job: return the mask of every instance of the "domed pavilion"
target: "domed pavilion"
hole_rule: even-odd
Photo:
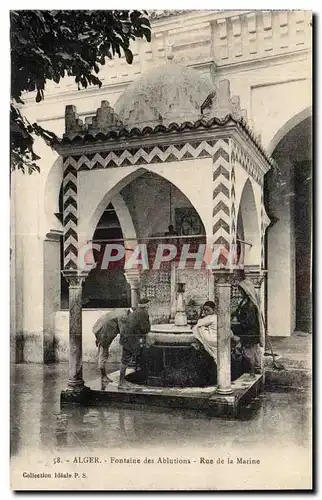
[[[64,256],[63,274],[69,285],[70,323],[70,377],[67,391],[62,392],[62,402],[93,401],[97,397],[109,402],[113,389],[103,393],[85,387],[82,374],[81,319],[84,296],[89,297],[101,290],[103,300],[118,300],[114,307],[135,307],[139,296],[150,299],[150,316],[154,325],[175,322],[178,284],[184,284],[184,302],[199,307],[206,300],[218,299],[218,380],[211,397],[200,389],[199,396],[221,412],[223,399],[229,411],[235,412],[242,393],[249,391],[253,394],[261,387],[261,375],[247,388],[237,381],[232,384],[230,372],[230,315],[241,270],[251,279],[260,293],[265,274],[264,265],[265,259],[264,236],[268,221],[264,205],[263,178],[273,164],[247,120],[245,111],[241,109],[239,96],[231,95],[229,80],[221,80],[215,86],[209,75],[170,62],[132,81],[112,107],[106,100],[102,102],[95,115],[81,120],[74,105],[67,106],[65,114],[65,133],[55,148],[63,158],[64,166],[63,194]],[[176,245],[176,255],[171,259],[161,253],[161,265],[156,264],[156,256],[160,256],[159,243]],[[99,266],[103,261],[116,264],[111,275]],[[122,247],[110,254],[105,250],[111,243]],[[147,403],[154,387],[145,387]],[[132,397],[134,402],[136,391],[134,387]]]

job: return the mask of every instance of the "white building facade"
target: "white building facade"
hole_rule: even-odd
[[[252,244],[241,249],[244,264],[257,265],[268,273],[262,287],[263,308],[270,336],[289,336],[296,330],[309,332],[311,323],[311,198],[312,37],[311,13],[304,11],[158,11],[151,16],[152,42],[137,41],[133,44],[134,64],[128,65],[124,58],[108,61],[101,71],[102,87],[78,90],[73,80],[65,79],[58,85],[49,83],[43,103],[36,103],[33,95],[27,96],[23,110],[30,121],[36,121],[61,137],[69,132],[65,127],[69,119],[78,120],[71,105],[77,108],[78,117],[90,128],[91,116],[99,117],[107,101],[123,122],[129,125],[154,126],[161,117],[165,126],[180,120],[194,122],[199,118],[191,110],[200,109],[212,89],[225,89],[230,81],[230,94],[223,90],[222,95],[239,96],[240,108],[246,112],[248,121],[261,137],[261,145],[243,144],[254,160],[253,167],[243,152],[238,158],[234,185],[236,228],[240,240],[246,240]],[[15,171],[12,176],[11,211],[11,322],[12,360],[19,362],[39,362],[66,361],[68,357],[68,286],[61,274],[65,260],[63,210],[69,197],[64,190],[68,153],[56,152],[38,140],[40,174],[24,175]],[[86,152],[91,171],[80,169],[77,176],[77,209],[71,209],[78,221],[79,248],[88,241],[125,238],[130,241],[164,235],[170,222],[178,228],[184,216],[207,238],[216,224],[212,210],[214,195],[214,150],[210,158],[189,152],[173,141],[172,149],[166,144],[167,163],[143,157],[120,164],[114,157],[114,169],[106,160],[109,148],[99,167],[95,167],[95,146],[91,157]],[[107,309],[127,307],[131,301],[131,288],[138,286],[151,299],[160,290],[152,309],[155,321],[168,314],[173,290],[166,274],[144,281],[141,275],[139,282],[116,269],[107,276],[93,273],[83,284],[83,351],[85,360],[94,360],[96,349],[91,329],[96,319]],[[186,274],[186,299],[200,303],[214,294],[214,285],[210,275],[199,275],[197,284]],[[72,153],[83,166],[82,150],[74,145]],[[269,168],[271,155],[279,166],[278,173]],[[150,150],[145,149],[145,155],[152,154],[156,139],[152,136]],[[167,90],[167,98],[156,90],[163,85]],[[123,139],[120,149],[126,149],[130,140]],[[207,146],[226,148],[223,135],[223,144]]]

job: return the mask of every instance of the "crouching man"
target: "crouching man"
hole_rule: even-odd
[[[107,376],[107,363],[109,355],[109,349],[112,342],[120,332],[120,317],[126,317],[129,312],[123,313],[117,312],[119,313],[107,313],[101,316],[96,322],[93,327],[93,332],[96,338],[96,344],[98,348],[98,364],[101,374],[101,390],[105,390],[108,383],[113,381]]]
[[[126,370],[133,358],[139,355],[142,343],[145,343],[145,337],[150,330],[150,324],[148,310],[149,301],[146,299],[140,299],[137,307],[130,310],[129,314],[119,319],[120,330],[120,343],[122,347],[122,355],[120,369],[120,376],[119,387],[123,389],[127,385],[125,380]]]

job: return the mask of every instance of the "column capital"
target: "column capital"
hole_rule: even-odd
[[[139,297],[139,293],[140,279],[141,274],[139,269],[129,269],[124,272],[126,280],[128,283],[130,287],[131,291],[131,307],[137,307]]]
[[[127,281],[130,285],[135,286],[133,285],[138,285],[141,277],[141,273],[139,269],[129,269],[124,271],[124,274]]]
[[[221,269],[223,270],[219,270],[213,271],[213,277],[215,285],[225,285],[229,286],[237,282],[241,279],[238,272],[227,269],[227,270]]]
[[[251,281],[255,287],[260,288],[264,280],[267,273],[267,271],[266,270],[258,269],[245,269],[245,278]]]
[[[63,270],[62,273],[69,285],[70,286],[74,287],[81,286],[83,282],[87,277],[89,273],[89,271],[82,271],[74,269],[70,269],[72,270]]]

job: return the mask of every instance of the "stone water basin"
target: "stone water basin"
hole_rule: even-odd
[[[191,325],[179,326],[171,324],[157,324],[151,326],[151,330],[146,337],[146,348],[142,362],[142,370],[139,372],[128,377],[128,380],[137,383],[142,383],[149,386],[176,387],[198,387],[213,386],[216,381],[216,368],[212,359],[200,346],[193,333]]]
[[[195,338],[192,329],[191,325],[182,326],[178,326],[170,323],[171,324],[157,324],[151,326],[151,330],[146,337],[147,347],[156,344],[171,346],[172,345],[190,345],[194,342]]]

